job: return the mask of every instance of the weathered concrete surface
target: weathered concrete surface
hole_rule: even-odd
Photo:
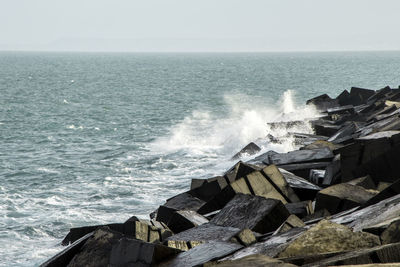
[[[400,242],[400,218],[397,220],[392,222],[383,232],[380,236],[383,245],[384,244],[396,243]]]
[[[326,209],[332,214],[342,211],[350,209],[354,207],[363,205],[377,194],[377,191],[371,191],[359,186],[354,185],[346,183],[342,183],[328,187],[318,192],[316,199],[315,210]]]
[[[204,265],[204,267],[209,267],[213,266],[222,267],[243,267],[247,266],[262,267],[266,266],[267,267],[293,267],[297,265],[295,265],[287,263],[281,261],[261,254],[253,254],[255,255],[251,255],[235,260],[227,260],[218,262],[214,262],[210,263]]]
[[[248,228],[254,231],[262,234],[276,230],[290,215],[288,211],[282,203],[275,199],[268,199],[261,197],[242,194],[238,194],[209,222],[222,226],[234,227],[236,228],[243,229]]]
[[[104,266],[116,267],[125,266],[146,266],[150,267],[162,261],[172,257],[182,252],[182,251],[174,248],[168,247],[158,244],[153,244],[133,239],[121,238],[113,245],[111,251],[110,255],[109,264]]]
[[[314,209],[311,201],[309,200],[305,200],[307,201],[303,201],[294,203],[289,203],[285,204],[285,206],[289,212],[289,213],[297,216],[300,218],[301,218],[305,217],[314,213]]]
[[[232,227],[228,227],[220,226],[210,223],[206,223],[194,228],[192,228],[174,235],[167,238],[167,241],[183,241],[187,242],[192,241],[203,241],[201,242],[216,240],[225,241],[229,241],[233,237],[239,233],[242,229]]]
[[[197,226],[207,223],[209,220],[203,216],[194,211],[188,210],[183,210],[179,211],[174,211],[167,224],[167,225],[174,233],[178,233]]]
[[[333,157],[332,151],[328,148],[319,148],[321,149],[303,150],[291,151],[291,152],[275,154],[270,156],[270,160],[271,164],[280,165],[299,163],[311,162],[322,161],[330,161]]]
[[[358,232],[354,232],[348,227],[325,220],[323,220],[312,227],[288,245],[286,249],[279,253],[278,257],[288,257],[308,255],[312,255],[322,253],[344,251],[373,247],[380,245],[379,237],[369,233]]]
[[[242,248],[242,246],[238,244],[229,242],[217,241],[212,241],[197,246],[185,252],[179,254],[170,260],[164,262],[156,266],[167,267],[171,266],[177,267],[200,266],[208,262],[217,260]]]

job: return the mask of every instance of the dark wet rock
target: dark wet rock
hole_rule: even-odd
[[[330,164],[331,163],[327,161],[325,162],[315,162],[299,163],[291,164],[279,165],[279,168],[283,169],[292,173],[300,177],[308,179],[310,175],[310,171],[313,169],[325,170]]]
[[[373,90],[355,87],[352,87],[350,91],[350,100],[352,105],[359,105],[367,103],[368,99],[375,94],[375,91]]]
[[[172,234],[166,225],[159,222],[153,221],[155,220],[150,221],[140,220],[135,217],[132,217],[124,223],[118,223],[103,225],[88,226],[73,228],[71,228],[69,232],[62,242],[63,245],[67,245],[75,241],[85,235],[96,230],[97,229],[103,227],[107,227],[112,230],[128,236],[134,238],[149,242],[161,241],[166,237]]]
[[[330,142],[337,144],[345,144],[354,139],[354,138],[353,134],[362,127],[362,125],[356,122],[350,122],[348,123],[347,123],[331,136],[328,140]]]
[[[314,213],[313,206],[311,200],[305,200],[307,201],[303,201],[294,203],[289,203],[285,204],[285,206],[289,212],[289,213],[297,216],[300,218],[301,218],[305,217]]]
[[[278,165],[282,165],[298,163],[325,161],[331,160],[333,158],[333,154],[331,150],[328,148],[320,148],[322,149],[302,150],[292,151],[287,153],[283,153],[277,154],[270,156],[270,160],[272,164]]]
[[[397,220],[400,215],[400,195],[396,195],[388,199],[383,200],[375,204],[362,208],[357,208],[348,213],[336,216],[332,216],[332,221],[338,223],[347,225],[352,228],[356,231],[360,231],[369,228],[375,227],[383,224],[389,225],[392,221]]]
[[[276,230],[287,218],[290,214],[281,201],[274,199],[267,199],[263,197],[242,194],[238,194],[209,222],[222,226],[233,227],[241,229],[248,228],[259,233],[267,233]]]
[[[181,253],[176,256],[170,260],[164,262],[156,266],[164,267],[171,266],[178,267],[197,266],[201,266],[208,262],[217,260],[238,250],[243,247],[237,243],[218,241],[211,241],[206,243],[199,245],[187,251]]]
[[[291,214],[274,233],[274,235],[286,232],[294,228],[303,227],[305,226],[304,222],[299,218],[295,215]]]
[[[208,179],[205,179],[203,183],[195,188],[190,190],[189,193],[193,196],[204,201],[208,201],[218,194],[227,186],[229,181],[224,177],[220,176],[212,178]],[[192,183],[193,185],[193,181],[192,179]],[[194,182],[197,183],[199,182]]]
[[[226,267],[242,267],[246,266],[259,267],[292,267],[296,266],[288,263],[286,263],[281,261],[261,254],[253,254],[255,255],[251,255],[235,260],[227,260],[208,264],[207,267],[209,266]]]
[[[400,145],[395,146],[389,149],[389,150],[373,159],[355,168],[353,172],[352,171],[353,176],[358,177],[369,175],[371,176],[375,183],[384,182],[391,183],[399,179],[400,165],[398,160],[398,156],[400,153]]]
[[[193,196],[189,193],[188,192],[184,192],[167,200],[166,203],[159,207],[157,214],[156,220],[160,222],[168,223],[169,220],[173,214],[174,211],[183,210],[189,210],[198,211],[205,203],[204,201]]]
[[[306,224],[310,224],[314,223],[331,216],[331,213],[326,209],[320,209],[322,210],[313,211],[315,212],[311,214],[306,216],[303,218],[302,219]]]
[[[372,248],[358,250],[345,253],[323,260],[304,265],[304,267],[319,266],[349,265],[372,264],[372,263],[376,266],[375,264],[382,263],[393,263],[400,262],[400,243],[394,243],[396,244],[391,244],[379,246]]]
[[[318,192],[316,199],[315,210],[326,209],[332,214],[365,204],[365,203],[376,195],[376,192],[369,191],[362,187],[345,183],[333,185]]]
[[[123,238],[123,234],[111,230],[107,227],[103,227],[96,230],[93,234],[85,243],[81,248],[80,252],[75,255],[73,259],[69,262],[68,266],[71,267],[86,266],[90,267],[91,266],[95,267],[100,266],[108,266],[110,260],[110,256],[113,245],[118,243],[119,239]]]
[[[54,256],[49,259],[45,262],[40,265],[40,267],[52,267],[67,266],[72,259],[80,250],[85,243],[93,234],[93,232],[90,232],[78,239],[65,249],[58,253]]]
[[[269,160],[269,158],[271,155],[278,154],[278,153],[272,150],[269,151],[264,153],[256,157],[248,162],[248,163],[253,164],[264,164],[269,165],[271,164]]]
[[[322,95],[315,97],[306,101],[306,104],[309,105],[314,105],[318,110],[322,111],[326,111],[327,109],[339,106],[339,101],[335,99],[333,99],[326,94],[322,94]]]
[[[280,168],[279,169],[280,171],[284,177],[288,184],[294,191],[301,201],[302,200],[313,200],[318,192],[322,189],[322,188],[310,182],[305,179],[294,174],[284,169]]]
[[[231,227],[227,227],[216,225],[212,223],[207,223],[184,231],[174,235],[167,238],[167,241],[183,241],[188,242],[192,241],[205,242],[215,240],[228,241],[242,230],[237,228]]]
[[[340,125],[336,125],[332,122],[331,121],[317,120],[319,121],[314,121],[312,122],[312,126],[314,130],[316,135],[328,136],[329,137],[333,135],[339,131],[341,127]]]
[[[337,181],[341,180],[341,175],[340,171],[341,169],[341,165],[340,154],[336,155],[335,156],[331,162],[326,166],[324,175],[322,183],[322,185],[327,186],[334,184]]]
[[[227,186],[216,196],[201,207],[198,212],[201,214],[206,214],[216,210],[222,209],[235,195],[239,193],[260,196],[268,198],[278,199],[284,203],[300,201],[295,192],[290,187],[278,169],[273,165],[271,165],[260,171],[254,171],[241,178],[234,181]]]
[[[338,149],[341,156],[341,169],[342,177],[343,181],[348,181],[354,178],[360,177],[369,174],[360,175],[360,171],[356,174],[359,176],[353,177],[355,176],[354,169],[362,165],[373,161],[381,155],[385,155],[394,147],[400,144],[400,131],[386,131],[384,132],[376,133],[363,137],[357,139],[355,143]]]
[[[252,155],[258,153],[261,149],[260,147],[255,144],[256,143],[251,142],[243,148],[237,153],[232,157],[232,160],[235,160],[240,158],[246,155]]]
[[[287,257],[311,255],[322,253],[344,251],[359,249],[364,248],[368,248],[380,245],[379,237],[369,233],[359,232],[354,232],[348,227],[335,223],[326,220],[322,220],[317,224],[312,227],[305,232],[288,245],[278,256],[281,257]]]
[[[367,102],[374,102],[380,99],[384,99],[386,95],[386,94],[391,93],[392,89],[388,86],[385,87],[381,89],[376,91],[375,94],[371,95],[367,100]]]
[[[139,240],[125,238],[121,238],[114,244],[113,244],[110,255],[109,264],[104,266],[116,267],[119,266],[153,266],[158,263],[162,261],[172,257],[183,251],[176,249],[158,244],[147,243]]]
[[[388,187],[394,183],[384,182],[379,182],[376,188],[376,190],[380,192],[387,188]]]
[[[188,210],[181,210],[179,211],[173,211],[172,215],[167,223],[167,225],[174,233],[178,233],[186,230],[203,224],[208,222],[208,219],[194,211]]]
[[[356,111],[354,111],[354,106],[352,105],[344,105],[346,106],[341,106],[327,109],[328,116],[329,115],[338,114],[348,113],[352,114]]]

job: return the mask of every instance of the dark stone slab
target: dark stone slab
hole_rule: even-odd
[[[167,223],[171,217],[174,211],[183,210],[189,210],[198,211],[205,203],[205,201],[195,197],[188,192],[184,192],[171,198],[166,201],[167,202],[158,208],[156,219],[157,221]]]
[[[62,245],[67,245],[77,240],[83,236],[89,233],[94,231],[99,228],[103,227],[107,227],[114,231],[116,231],[127,236],[145,241],[151,242],[156,241],[162,241],[163,237],[167,236],[172,234],[166,226],[158,222],[152,221],[148,221],[140,220],[135,217],[132,217],[124,223],[118,223],[103,225],[88,226],[73,228],[71,228],[69,232],[62,242]],[[152,236],[152,240],[147,239],[150,236]],[[151,235],[149,235],[150,232],[155,232]]]
[[[293,267],[297,266],[289,263],[285,263],[279,260],[260,254],[253,254],[255,255],[251,255],[235,260],[229,260],[221,261],[217,263],[208,265],[208,266],[227,267],[242,267],[246,266],[259,267]]]
[[[49,259],[45,262],[40,265],[40,267],[52,267],[67,266],[72,259],[80,250],[85,243],[93,234],[93,232],[90,232],[78,239],[65,249],[58,253],[54,256]]]
[[[199,199],[204,201],[208,201],[210,200],[219,193],[227,186],[229,181],[224,177],[220,176],[209,179],[205,179],[203,183],[195,188],[190,190],[189,193],[193,196]]]
[[[291,172],[296,175],[300,177],[308,179],[310,174],[310,170],[312,169],[316,169],[325,170],[330,163],[329,161],[324,161],[326,162],[317,162],[299,163],[291,164],[279,165],[279,168]]]
[[[167,225],[174,233],[178,233],[186,230],[203,224],[208,222],[208,219],[194,211],[188,210],[181,210],[179,211],[174,211],[170,219],[167,224]]]
[[[354,122],[349,122],[349,123],[341,128],[334,134],[328,139],[328,141],[337,144],[339,144],[343,142],[344,139],[346,141],[349,140],[343,137],[348,137],[352,138],[352,136],[359,128],[358,124]]]
[[[400,243],[394,243],[396,244],[391,244],[379,246],[372,248],[364,249],[356,251],[353,251],[338,255],[324,260],[311,263],[312,264],[302,265],[306,267],[317,266],[323,266],[346,265],[374,264],[383,263],[393,263],[400,262]]]
[[[341,178],[341,172],[340,174],[341,164],[340,155],[335,155],[331,163],[328,164],[325,170],[325,173],[323,179],[322,185],[324,186],[328,186],[333,184]]]
[[[286,219],[290,214],[283,204],[279,200],[273,199],[268,199],[261,197],[242,194],[237,194],[210,222],[218,225],[238,228],[243,229],[248,228],[259,233],[267,233],[276,230]]]
[[[332,214],[359,206],[365,203],[370,199],[376,195],[362,187],[344,183],[341,184],[333,185],[318,192],[316,199],[315,209],[317,210],[326,209]]]
[[[147,243],[139,240],[124,238],[120,238],[112,247],[108,266],[112,267],[127,266],[152,266],[176,255],[182,251],[180,250],[157,244]]]
[[[351,104],[355,106],[367,103],[368,99],[375,94],[375,91],[373,90],[355,87],[352,87],[350,91],[350,98]]]
[[[388,86],[385,87],[376,91],[375,94],[371,95],[367,100],[367,102],[375,102],[380,99],[385,99],[386,94],[390,93],[393,90]]]
[[[68,266],[71,267],[85,266],[89,267],[102,266],[108,266],[110,260],[110,256],[113,245],[117,243],[119,239],[123,238],[123,234],[111,230],[107,227],[103,227],[96,230],[91,237],[88,238],[88,239],[82,247],[79,253],[76,254],[73,259],[69,262]]]
[[[318,110],[323,111],[327,110],[328,108],[332,108],[338,106],[339,106],[339,102],[337,99],[333,99],[326,94],[322,94],[322,95],[315,97],[306,101],[306,104],[309,105],[314,105]]]
[[[273,234],[274,235],[275,235],[286,232],[294,228],[303,227],[305,227],[305,225],[303,221],[295,215],[291,214],[281,225]]]
[[[219,226],[212,223],[207,223],[187,230],[174,235],[167,238],[167,241],[181,241],[188,242],[192,241],[205,242],[214,240],[229,241],[233,237],[239,233],[241,229],[230,227]]]
[[[322,189],[322,188],[310,182],[305,179],[294,174],[284,169],[280,168],[279,169],[280,171],[284,177],[288,184],[294,191],[301,201],[302,200],[313,200],[318,192]],[[316,166],[311,166],[314,167]]]
[[[239,193],[260,196],[267,198],[272,198],[280,200],[284,203],[296,201],[299,201],[299,199],[293,190],[289,186],[285,179],[279,171],[273,164],[260,171],[254,171],[241,178],[234,181],[224,188],[221,192],[201,207],[198,211],[201,214],[206,214],[223,208],[235,195]]]
[[[246,155],[249,156],[258,153],[261,149],[260,147],[255,144],[256,143],[251,142],[243,148],[237,153],[232,157],[232,160],[235,160],[240,158]]]
[[[334,156],[332,152],[329,148],[320,148],[322,149],[305,150],[301,150],[293,151],[286,153],[275,154],[270,156],[270,160],[272,164],[279,165],[284,165],[297,163],[301,163],[314,162],[331,160]]]
[[[243,247],[240,245],[235,243],[218,241],[212,241],[197,246],[185,252],[179,254],[172,259],[168,261],[164,262],[156,266],[165,267],[169,266],[180,267],[197,266],[201,266],[206,263],[212,261],[217,260],[238,250]]]
[[[271,155],[278,154],[277,152],[271,150],[258,156],[248,162],[248,163],[253,164],[260,164],[260,163],[264,164],[269,165],[271,164],[269,160],[269,158]]]
[[[380,236],[382,243],[383,244],[387,244],[396,243],[400,242],[400,219],[399,219],[390,223],[390,225],[384,230]]]
[[[344,105],[346,106],[341,106],[327,109],[327,111],[328,115],[339,114],[348,113],[353,114],[354,112],[354,106],[352,105]]]
[[[314,121],[312,122],[312,126],[316,135],[328,136],[329,137],[333,135],[338,131],[339,131],[341,127],[340,125],[336,125],[331,122],[327,121],[317,120],[319,121]]]
[[[381,154],[375,158],[360,165],[355,167],[350,173],[352,177],[359,177],[367,175],[371,176],[375,183],[383,182],[387,182],[391,183],[399,179],[400,167],[399,160],[398,158],[400,154],[400,145],[398,145],[393,147]],[[343,174],[343,168],[342,171]]]

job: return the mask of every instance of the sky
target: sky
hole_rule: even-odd
[[[70,51],[163,52],[246,52],[291,51],[400,50],[400,0],[394,0],[239,0],[106,0],[0,0],[0,50]]]

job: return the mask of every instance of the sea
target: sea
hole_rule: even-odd
[[[266,138],[268,134],[284,136],[288,132],[269,129],[268,122],[296,120],[305,120],[317,115],[315,109],[305,105],[305,100],[326,93],[335,98],[340,92],[353,86],[380,90],[387,85],[398,88],[400,81],[400,52],[237,53],[73,53],[39,52],[0,52],[0,266],[37,266],[64,248],[59,243],[72,227],[125,221],[133,215],[145,218],[168,198],[189,189],[192,178],[208,178],[221,174],[236,163],[230,158],[249,142],[254,141],[263,148],[260,153],[272,150],[283,153],[297,147],[290,138],[281,144],[270,144]],[[312,132],[311,127],[304,127],[295,131]]]

